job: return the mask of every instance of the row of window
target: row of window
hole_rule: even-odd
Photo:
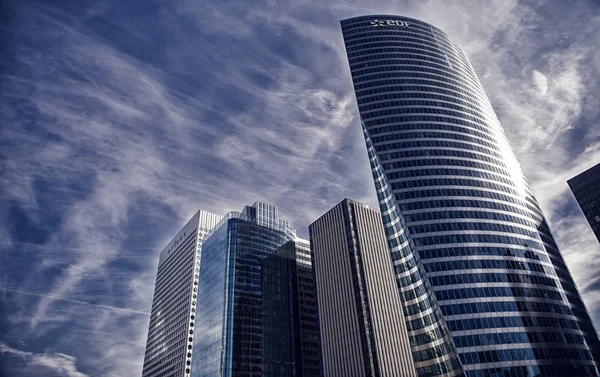
[[[387,141],[402,139],[406,139],[409,137],[399,136],[395,135],[401,135],[409,131],[420,131],[412,133],[417,135],[418,138],[429,137],[438,137],[436,131],[448,131],[443,134],[451,133],[452,134],[467,134],[473,137],[466,141],[478,143],[480,138],[490,141],[495,147],[497,144],[497,139],[489,135],[490,130],[484,130],[481,132],[474,130],[475,125],[464,122],[456,122],[454,118],[444,118],[445,122],[397,122],[388,122],[382,127],[369,127],[369,135],[374,143],[381,143]],[[502,164],[494,162],[494,167]],[[480,159],[478,157],[474,157],[475,161]],[[479,129],[484,127],[475,127]],[[398,120],[403,119],[399,117]]]
[[[564,343],[580,345],[586,345],[584,337],[582,335],[565,332],[503,332],[497,333],[479,334],[454,337],[454,344],[458,347],[473,347],[493,345],[500,345],[526,343]]]
[[[559,291],[550,289],[536,288],[493,286],[466,288],[456,288],[439,290],[437,285],[433,285],[436,289],[435,294],[439,301],[467,299],[489,297],[529,297],[545,299],[551,299],[564,302],[566,300]],[[433,277],[429,279],[433,281]]]
[[[444,337],[446,332],[439,327],[433,329],[418,335],[413,335],[409,336],[409,340],[411,347],[415,347],[430,343],[435,341]]]
[[[426,209],[457,208],[469,208],[476,209],[481,208],[514,213],[531,218],[534,223],[538,223],[538,231],[548,237],[552,236],[543,218],[537,217],[535,212],[524,210],[522,205],[518,204],[498,202],[478,199],[457,199],[436,199],[426,200],[404,203],[400,202],[399,206],[403,213],[416,213]]]
[[[409,20],[410,27],[396,28],[380,27],[376,29],[370,23],[356,28],[343,30],[344,42],[350,46],[356,45],[366,38],[371,38],[374,36],[380,36],[388,38],[379,38],[382,40],[392,41],[397,40],[410,40],[423,43],[435,47],[443,47],[453,54],[452,45],[447,37],[438,38],[430,33],[429,27],[424,25],[422,26]]]
[[[546,254],[538,251],[533,252],[529,250],[516,248],[491,247],[471,246],[466,246],[464,247],[454,247],[438,249],[425,249],[419,250],[419,256],[426,264],[430,258],[431,259],[436,260],[442,258],[446,258],[478,256],[499,256],[523,258],[550,263],[550,260]],[[553,267],[557,267],[555,263]]]
[[[351,24],[342,25],[342,29],[345,42],[350,43],[365,36],[379,35],[380,36],[386,36],[394,38],[400,37],[405,38],[408,36],[421,37],[421,40],[434,42],[438,39],[430,32],[430,26],[426,24],[422,24],[417,20],[398,20],[401,21],[408,22],[410,26],[401,28],[384,26],[375,28],[372,23],[368,23],[366,22],[360,25],[353,23],[353,27],[347,27]],[[444,36],[444,41],[447,46],[450,47],[449,39]]]
[[[161,299],[172,290],[172,285],[178,283],[183,276],[188,276],[192,271],[182,269],[181,266],[187,266],[191,270],[193,263],[196,247],[195,242],[190,241],[183,245],[170,255],[167,260],[162,263],[159,267],[155,284],[156,288],[153,300]]]
[[[440,232],[474,231],[483,232],[497,232],[515,235],[519,234],[534,239],[537,243],[540,237],[537,232],[532,231],[515,226],[511,226],[503,224],[483,222],[440,222],[436,223],[429,223],[418,225],[409,226],[409,230],[411,234],[419,239],[423,239],[423,237],[429,237],[429,233]]]
[[[543,277],[527,274],[499,273],[468,273],[464,273],[429,277],[431,284],[436,287],[441,287],[451,285],[486,283],[521,283],[534,284],[548,287],[559,288],[555,280]],[[558,300],[560,298],[551,297]]]
[[[480,98],[472,95],[472,93],[464,93],[464,91],[451,90],[443,88],[437,85],[413,85],[406,83],[399,85],[391,85],[386,81],[379,83],[371,83],[371,85],[356,92],[358,104],[366,103],[366,101],[375,100],[383,100],[400,98],[404,99],[421,98],[435,99],[452,102],[464,106],[469,106],[482,113],[486,112],[494,113],[488,102],[484,101]],[[487,127],[481,127],[481,131],[487,129]]]
[[[564,277],[570,281],[570,276],[566,267],[560,255],[556,250],[557,250],[556,244],[552,236],[549,231],[545,231],[546,226],[544,224],[539,226],[538,230],[533,233],[538,234],[542,241],[546,242],[549,246],[545,246],[546,251],[550,251],[558,259],[554,259],[552,263],[556,266],[560,267],[563,269],[560,276]],[[488,252],[482,250],[482,252],[488,255],[510,255],[510,250],[504,249],[499,252],[497,251],[491,254]],[[477,226],[479,230],[487,229],[484,230],[494,230],[487,225],[480,225],[482,224],[488,224],[486,223],[481,223]],[[426,203],[431,205],[431,207],[424,205],[423,207],[428,209],[433,208],[437,208],[438,203],[431,201]],[[436,223],[431,224],[425,225],[432,229],[436,229],[436,231],[441,231],[442,227],[438,228]],[[415,214],[405,216],[405,220],[408,221],[414,222]],[[446,223],[446,228],[450,229],[456,226],[449,224],[457,224],[452,222]],[[476,230],[474,225],[472,225],[473,229],[470,229],[471,225],[465,225],[470,230]],[[530,256],[526,258],[538,259],[540,257]],[[472,253],[468,254],[464,254],[462,251],[463,254],[456,254],[459,255],[477,255]],[[422,221],[423,217],[418,216],[419,221]],[[548,258],[544,258],[543,261],[549,262]],[[541,251],[545,250],[542,248],[537,248]],[[471,213],[476,211],[464,211]],[[455,256],[451,254],[447,254],[447,256]],[[472,222],[467,224],[477,224]],[[524,255],[522,251],[520,255]],[[528,226],[532,226],[529,223]],[[427,213],[432,213],[430,212],[424,212]],[[443,207],[442,205],[438,207]],[[509,253],[507,254],[507,250]],[[520,223],[522,222],[517,222]],[[488,248],[490,247],[485,247]],[[420,249],[423,250],[425,249]],[[431,258],[433,257],[428,257]]]
[[[467,151],[474,151],[490,155],[500,159],[503,157],[496,152],[490,150],[479,146],[463,142],[459,142],[442,140],[422,140],[420,141],[410,141],[400,142],[378,145],[376,148],[378,154],[387,151],[394,151],[403,150],[411,148],[427,148],[431,149],[446,148],[452,148],[461,149]]]
[[[468,303],[447,305],[440,305],[440,308],[444,316],[483,313],[508,312],[535,312],[556,313],[568,315],[574,315],[573,310],[568,306],[557,304],[534,302],[512,301],[493,301],[489,302]]]
[[[542,250],[544,248],[537,241],[508,236],[492,234],[452,234],[448,235],[427,235],[420,238],[414,238],[413,241],[417,247],[447,244],[470,243],[484,243],[518,245],[528,246]]]
[[[503,269],[525,271],[532,271],[549,275],[550,276],[554,276],[554,269],[537,263],[516,261],[509,259],[465,259],[460,260],[440,261],[432,261],[424,264],[425,271],[429,273],[433,272],[448,271],[461,271],[469,269]]]
[[[476,77],[468,65],[459,61],[454,55],[441,52],[439,48],[435,49],[419,44],[414,44],[417,46],[408,46],[404,48],[392,48],[370,50],[368,54],[359,52],[355,52],[348,54],[348,59],[351,67],[362,62],[368,62],[374,59],[401,59],[415,57],[424,58],[429,61],[434,61],[444,66],[450,63],[450,68],[472,77]]]
[[[455,99],[459,98],[467,102],[482,106],[489,110],[491,109],[491,105],[485,96],[473,91],[467,86],[443,80],[436,75],[415,74],[412,72],[395,72],[392,74],[380,73],[364,78],[360,83],[355,81],[354,88],[358,99],[363,98],[363,93],[376,93],[387,92],[391,90],[404,91],[412,90],[420,92],[424,92],[446,94]],[[478,121],[478,123],[485,127],[486,124]]]
[[[442,343],[433,347],[424,350],[413,352],[413,357],[415,362],[422,362],[430,360],[435,358],[444,356],[450,353],[455,351],[450,342],[442,342]]]
[[[429,300],[420,300],[422,301],[417,301],[416,303],[406,306],[403,307],[403,310],[405,317],[409,317],[417,314],[422,313],[431,308],[431,304]],[[429,298],[430,292],[426,292],[426,297]]]
[[[467,161],[476,161],[488,163],[491,166],[497,166],[503,169],[507,169],[503,161],[499,159],[495,159],[488,156],[470,151],[451,149],[406,149],[402,150],[394,150],[378,154],[380,161],[415,159],[424,161],[428,159],[434,159],[437,157],[450,157],[454,160],[463,159],[467,159]]]
[[[574,364],[570,365],[563,363],[558,365],[535,365],[512,367],[497,367],[485,369],[479,369],[466,372],[466,377],[489,377],[493,376],[512,377],[563,377],[567,376],[572,377],[596,377],[597,373],[594,367],[589,365],[580,365]]]
[[[498,362],[525,360],[592,360],[589,351],[585,350],[569,348],[521,348],[519,349],[482,351],[461,353],[460,358],[463,365]]]
[[[407,321],[407,330],[410,332],[415,331],[420,329],[431,325],[437,321],[439,312],[434,311],[429,314],[417,319]]]
[[[470,85],[474,86],[478,85],[477,80],[460,69],[454,69],[449,61],[445,61],[441,64],[433,62],[425,57],[421,57],[414,55],[396,59],[383,59],[373,56],[369,56],[368,62],[363,62],[356,64],[351,64],[350,68],[354,77],[373,72],[384,71],[391,67],[399,68],[400,67],[404,70],[412,70],[416,71],[442,75],[450,79]]]
[[[481,101],[488,102],[487,98],[482,90],[478,86],[470,85],[459,77],[455,78],[447,73],[439,73],[416,66],[386,66],[384,67],[376,67],[366,70],[360,74],[353,73],[353,80],[355,87],[363,88],[374,87],[372,81],[379,80],[390,79],[385,81],[385,85],[396,84],[425,84],[439,86],[447,89],[460,91],[479,96]],[[369,83],[369,84],[363,87],[359,85]],[[475,121],[485,123],[477,118]]]
[[[566,328],[576,330],[580,330],[579,323],[574,320],[562,318],[531,316],[508,316],[504,317],[465,318],[458,320],[451,320],[446,322],[450,331],[460,331],[484,329],[497,328],[520,327],[544,327],[557,328],[561,329]]]
[[[453,371],[462,369],[461,368],[459,361],[457,357],[453,357],[443,361],[439,362],[435,364],[424,367],[417,368],[417,375],[420,377],[429,377],[441,375],[446,374]]]
[[[440,54],[443,53],[449,56],[457,65],[466,67],[467,71],[471,68],[465,55],[456,52],[450,44],[445,41],[433,40],[426,35],[423,39],[423,34],[403,33],[402,35],[394,34],[394,38],[381,38],[380,36],[386,34],[380,30],[377,35],[370,33],[365,33],[353,41],[348,39],[345,34],[344,37],[347,53],[349,58],[353,58],[360,56],[368,55],[373,48],[411,48],[420,49]],[[475,77],[474,71],[470,76]]]
[[[451,188],[440,188],[438,189],[430,189],[418,190],[400,193],[395,193],[396,200],[400,201],[405,200],[426,198],[435,197],[465,197],[492,199],[499,201],[507,202],[522,206],[527,208],[543,217],[539,208],[532,205],[518,198],[494,192],[472,189],[463,188],[459,189]],[[398,190],[403,188],[397,183],[391,183],[392,190]],[[491,187],[485,187],[488,189],[495,189]]]
[[[538,224],[528,219],[524,219],[523,217],[497,212],[470,210],[450,210],[446,211],[431,211],[404,215],[405,221],[409,224],[424,221],[430,222],[437,221],[447,221],[457,219],[473,219],[499,221],[513,223],[536,229]]]
[[[511,187],[506,187],[512,183],[504,178],[496,177],[488,173],[473,170],[453,168],[449,169],[443,169],[418,169],[399,172],[391,172],[386,175],[394,190],[405,190],[396,192],[396,197],[400,199],[409,198],[410,191],[421,187],[444,186],[458,186],[483,188],[493,190],[501,191],[514,196],[520,198],[519,193]],[[432,176],[432,178],[424,179],[409,179],[419,177],[427,177]],[[480,179],[467,179],[462,177],[472,177]],[[499,183],[505,183],[500,181],[506,181],[505,186]]]
[[[462,117],[478,123],[485,123],[478,117],[482,117],[481,114],[466,110],[454,105],[445,104],[439,107],[435,105],[424,104],[431,101],[412,100],[414,101],[395,101],[381,102],[362,106],[360,109],[361,116],[366,120],[374,118],[392,115],[413,114],[435,114],[458,117]],[[403,105],[402,102],[423,102],[423,105]],[[472,115],[468,115],[467,113],[472,113]]]
[[[442,67],[445,69],[449,68],[456,72],[458,77],[473,78],[475,77],[474,73],[469,68],[457,62],[455,58],[446,54],[442,54],[438,51],[431,51],[431,49],[420,47],[417,48],[413,47],[403,48],[395,47],[397,48],[375,49],[369,49],[369,54],[365,55],[360,53],[356,54],[356,58],[349,58],[350,68],[368,66],[369,63],[375,61],[393,61],[406,59],[421,62],[425,61],[430,62],[436,62],[434,68]]]
[[[403,291],[401,290],[407,286],[400,286],[402,280],[397,280],[397,283],[401,291],[401,293],[404,302],[412,301],[418,297],[423,296],[427,294],[427,289],[424,284],[424,280],[422,279],[417,280],[418,285],[408,290]],[[395,265],[395,272],[397,273],[403,270],[399,265]]]
[[[430,138],[443,139],[458,140],[485,146],[494,151],[500,151],[494,139],[489,138],[493,142],[484,141],[477,137],[470,134],[466,134],[463,130],[442,132],[437,128],[433,128],[437,131],[406,132],[402,131],[396,132],[380,136],[372,136],[371,139],[377,149],[380,144],[391,141],[400,140]]]
[[[431,123],[406,123],[404,124],[395,124],[377,128],[370,128],[369,133],[371,139],[374,143],[378,143],[386,141],[397,140],[396,135],[409,131],[419,131],[418,136],[419,138],[426,137],[438,137],[430,131],[448,131],[463,134],[467,134],[490,141],[496,145],[496,139],[488,134],[487,130],[483,132],[476,131],[470,126],[459,125],[459,126],[442,123],[435,124]],[[475,142],[479,139],[473,138],[472,140]]]
[[[193,254],[188,260],[181,263],[181,266],[187,266],[187,268],[180,268],[180,272],[169,281],[157,286],[153,300],[152,311],[150,322],[150,329],[154,326],[156,322],[163,320],[172,314],[177,312],[174,308],[179,303],[186,299],[189,299],[191,278],[191,274],[193,273]]]
[[[357,62],[350,62],[351,71],[356,75],[361,74],[356,71],[366,70],[368,73],[370,68],[380,66],[393,66],[400,65],[404,67],[415,66],[427,68],[425,71],[434,73],[439,72],[448,77],[473,85],[479,85],[474,75],[469,74],[468,71],[459,66],[454,67],[450,59],[444,59],[440,61],[436,61],[437,59],[413,53],[409,55],[405,54],[397,54],[398,57],[389,59],[384,56],[370,55],[362,55],[363,61]],[[416,45],[410,46],[405,42],[403,47],[413,47],[420,48]]]

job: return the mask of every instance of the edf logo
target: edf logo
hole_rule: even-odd
[[[370,22],[371,25],[376,27],[381,26],[392,26],[409,27],[409,22],[396,20],[378,20],[376,19]]]

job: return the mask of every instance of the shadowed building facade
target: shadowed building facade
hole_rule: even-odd
[[[372,15],[342,20],[341,25],[365,139],[391,258],[393,262],[418,376],[448,376],[465,374],[469,377],[500,376],[597,376],[598,337],[582,300],[536,200],[523,174],[499,122],[467,57],[460,47],[436,27],[415,19],[390,15]]]
[[[299,238],[294,241],[289,241],[283,245],[274,253],[266,257],[262,263],[262,287],[263,303],[262,320],[263,368],[262,377],[280,376],[315,377],[320,377],[320,366],[319,331],[317,319],[316,300],[311,252],[308,241]]]
[[[196,286],[198,279],[202,243],[209,232],[223,217],[201,210],[196,213],[160,254],[156,279],[143,367],[142,377],[182,377],[189,376],[192,352],[192,339],[190,333],[193,329],[193,319],[196,303]]]
[[[394,272],[379,212],[353,200],[345,199],[309,226],[311,248],[314,259],[319,321],[321,333],[324,375],[328,377],[417,377],[412,355],[401,301],[398,294]]]
[[[568,180],[568,184],[593,231],[598,241],[600,242],[600,164],[598,164]]]

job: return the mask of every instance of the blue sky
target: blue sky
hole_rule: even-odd
[[[600,248],[569,191],[565,180],[600,161],[600,49],[600,4],[594,1],[394,1],[325,2],[314,0],[279,1],[175,0],[40,1],[6,0],[1,4],[0,65],[0,190],[0,374],[8,376],[138,376],[141,372],[158,252],[198,208],[222,214],[258,200],[271,201],[303,236],[307,225],[346,196],[375,206],[376,202],[338,20],[363,14],[390,13],[419,18],[440,27],[465,48],[534,190],[595,321],[600,326]]]

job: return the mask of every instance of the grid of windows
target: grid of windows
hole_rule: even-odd
[[[498,120],[464,52],[440,30],[419,20],[388,15],[358,17],[342,21],[342,28],[369,157],[400,293],[402,298],[417,369],[420,376],[435,376],[450,373],[472,376],[556,376],[568,370],[566,375],[597,376],[596,363],[600,362],[598,337],[537,202],[519,167]],[[505,333],[508,327],[512,333],[538,334],[541,327],[549,336],[518,336],[519,347],[509,350],[497,348],[513,343],[512,338],[499,337],[483,342],[485,334]],[[448,331],[455,342],[449,341]]]
[[[583,172],[569,180],[568,183],[579,205],[599,242],[600,242],[600,164],[598,164]]]
[[[397,376],[412,377],[416,372],[402,310],[403,306],[396,289],[395,278],[387,252],[387,240],[384,233],[379,212],[353,200],[345,199],[309,226],[311,246],[315,262],[315,278],[319,303],[318,308],[323,346],[323,371],[327,377],[393,377]],[[435,357],[435,351],[445,353],[445,343],[418,360],[424,364]]]
[[[221,217],[204,211],[198,211],[192,218],[160,254],[143,368],[142,377],[185,377],[190,375],[191,356],[194,321],[194,314],[197,304],[197,291],[196,287],[199,271],[201,246],[205,236]]]
[[[242,213],[231,213],[208,235],[203,247],[198,286],[199,305],[195,325],[196,338],[194,342],[191,372],[192,377],[213,377],[228,376],[251,377],[286,375],[308,376],[319,375],[319,365],[314,363],[319,357],[318,351],[316,313],[314,306],[314,297],[309,297],[311,281],[304,281],[304,287],[293,290],[282,291],[285,283],[293,280],[280,274],[290,272],[292,266],[265,260],[276,253],[283,244],[296,239],[295,231],[289,228],[287,222],[278,218],[278,208],[257,201],[253,206],[247,206]],[[293,304],[295,298],[306,300],[292,313],[305,316],[297,321],[306,331],[294,331],[286,304]],[[310,257],[304,253],[300,258],[310,271]],[[298,275],[297,284],[307,277]]]

